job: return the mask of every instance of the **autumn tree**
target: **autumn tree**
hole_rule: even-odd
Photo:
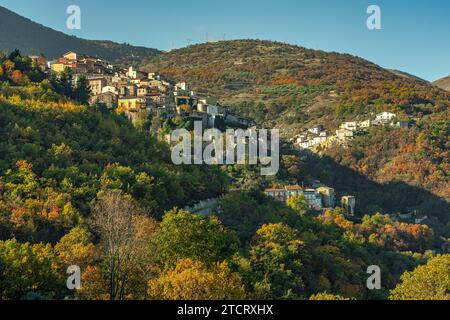
[[[70,232],[61,238],[59,242],[55,246],[55,250],[58,255],[62,265],[66,268],[72,265],[76,265],[83,269],[85,267],[94,261],[95,257],[95,246],[92,240],[92,236],[89,231],[85,228],[81,226],[76,226],[78,227],[73,228]]]
[[[246,297],[243,285],[239,276],[231,271],[226,262],[218,263],[213,266],[210,270],[201,262],[186,259],[179,261],[174,269],[170,269],[155,279],[149,281],[148,288],[149,297],[153,299],[164,300],[241,300]]]
[[[450,254],[434,257],[425,265],[417,267],[414,271],[405,273],[401,278],[401,282],[391,293],[391,300],[450,300]]]

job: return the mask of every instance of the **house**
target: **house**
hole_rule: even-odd
[[[351,131],[356,131],[358,127],[358,126],[357,122],[346,122],[340,126],[340,129],[343,129]]]
[[[111,86],[107,85],[102,88],[102,93],[106,93],[108,92],[116,94],[118,94],[118,91],[116,87],[115,86]]]
[[[397,116],[396,114],[389,112],[382,112],[376,116],[376,121],[383,123],[388,123],[394,120]]]
[[[354,131],[346,129],[340,129],[336,131],[336,133],[337,139],[341,141],[345,141],[354,137]]]
[[[359,123],[359,127],[365,129],[370,128],[372,125],[372,121],[369,119],[370,120],[366,120]]]
[[[396,121],[398,122],[395,122],[391,125],[399,128],[409,128],[409,121]]]
[[[341,204],[342,208],[348,212],[349,214],[353,215],[355,214],[356,202],[356,197],[352,196],[345,196],[341,198]]]
[[[126,73],[126,76],[132,79],[136,79],[138,74],[136,70],[135,70],[131,65]]]
[[[322,133],[323,129],[323,126],[319,125],[319,126],[309,129],[308,128],[308,132],[312,134],[319,135],[321,131]]]
[[[127,112],[139,111],[139,110],[148,108],[147,107],[147,102],[145,98],[143,97],[132,96],[129,96],[125,97],[120,97],[118,100],[118,112],[124,111]]]
[[[316,210],[321,210],[323,206],[322,203],[322,196],[317,190],[313,189],[305,189],[298,185],[290,185],[283,188],[275,189],[266,189],[264,193],[269,196],[279,201],[284,202],[288,201],[292,197],[303,195],[308,203],[310,207]]]
[[[67,61],[72,61],[76,62],[77,60],[77,54],[75,52],[71,52],[71,51],[63,55],[63,58]]]
[[[142,86],[137,88],[137,96],[146,96],[148,93],[149,92],[148,87]]]
[[[329,208],[334,208],[335,204],[335,191],[333,188],[327,187],[321,187],[317,189],[317,192],[321,195],[322,199],[322,203],[324,207]]]
[[[103,87],[107,86],[107,82],[106,78],[102,77],[88,77],[88,82],[92,95],[97,95],[102,93]]]
[[[50,63],[50,68],[53,72],[58,73],[60,73],[64,72],[65,68],[66,68],[64,63],[56,62],[52,62],[54,63]]]
[[[110,109],[114,109],[117,106],[118,98],[117,94],[107,91],[108,92],[103,92],[97,95],[91,97],[89,101],[91,105],[98,104],[103,104]]]
[[[303,192],[303,194],[310,206],[312,208],[316,210],[321,210],[322,208],[322,198],[320,194],[314,189],[305,189]]]

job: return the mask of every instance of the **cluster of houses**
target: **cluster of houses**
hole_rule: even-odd
[[[266,189],[265,194],[281,202],[287,202],[292,197],[302,195],[306,200],[312,209],[319,211],[335,208],[335,190],[332,188],[324,186],[316,188],[307,188],[297,185],[289,185],[282,188],[272,189]],[[345,196],[341,198],[341,207],[351,215],[355,215],[356,203],[356,198],[353,196]]]
[[[220,105],[216,99],[207,97],[198,97],[188,86],[187,82],[173,83],[166,80],[160,75],[153,73],[142,72],[132,67],[125,69],[118,68],[101,59],[85,56],[81,56],[74,52],[68,52],[58,59],[47,62],[45,67],[58,75],[69,68],[72,72],[75,83],[81,76],[86,76],[91,92],[90,105],[101,104],[120,113],[125,113],[130,120],[134,122],[147,117],[151,114],[156,114],[164,118],[172,119],[178,116],[196,121],[202,121],[204,127],[215,127],[220,123],[246,128],[257,125],[254,121],[232,113],[229,108]],[[39,57],[35,57],[36,61],[42,61]]]
[[[303,149],[316,150],[317,147],[328,147],[333,144],[345,144],[348,140],[353,139],[358,132],[363,132],[371,127],[380,126],[385,126],[389,125],[394,127],[407,128],[409,127],[410,123],[409,121],[399,121],[396,114],[389,112],[383,112],[378,114],[374,120],[369,119],[364,121],[344,122],[336,131],[335,135],[331,135],[326,131],[324,130],[323,126],[319,126],[307,130],[294,138],[294,143],[298,148]]]

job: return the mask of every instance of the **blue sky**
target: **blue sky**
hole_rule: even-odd
[[[90,39],[105,39],[157,48],[163,50],[185,46],[189,43],[195,43],[223,39],[255,38],[281,41],[316,49],[348,53],[360,56],[387,68],[394,68],[414,74],[428,80],[435,80],[450,74],[450,0],[430,0],[426,1],[408,0],[308,0],[190,0],[186,1],[176,0],[129,0],[125,1],[95,0],[0,0],[0,5],[40,23],[63,32]],[[73,4],[80,6],[82,14],[82,30],[71,31],[66,28],[66,8]],[[380,6],[382,15],[382,30],[368,30],[366,26],[367,14],[367,7],[372,4]]]

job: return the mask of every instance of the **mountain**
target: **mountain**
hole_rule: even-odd
[[[177,81],[188,81],[194,91],[207,95],[215,96],[239,113],[253,118],[261,125],[267,128],[275,127],[280,129],[284,137],[291,138],[304,130],[321,124],[328,132],[334,133],[344,121],[366,120],[383,111],[395,112],[400,119],[416,119],[410,129],[372,128],[369,133],[350,141],[348,148],[331,148],[322,152],[323,156],[381,185],[392,184],[396,187],[389,191],[393,195],[405,195],[405,190],[399,185],[415,187],[448,200],[450,199],[449,160],[450,143],[448,139],[450,132],[450,94],[416,78],[396,74],[364,59],[346,54],[322,52],[283,43],[257,40],[234,40],[196,45],[172,51],[153,57],[146,62],[145,70],[159,72]],[[331,181],[335,186],[357,194],[361,186],[351,183],[347,175],[342,175],[340,180],[332,180],[338,174],[329,172],[333,167],[325,166],[318,169],[316,177],[324,182]],[[412,196],[402,206],[414,206],[427,202]],[[392,208],[391,204],[400,203],[400,199],[391,199],[381,206]],[[439,211],[439,206],[430,202],[424,211],[430,210]],[[377,203],[376,199],[365,203],[364,207],[368,208]]]
[[[437,80],[432,83],[432,84],[444,90],[449,91],[450,91],[450,76]]]
[[[159,54],[158,50],[149,48],[132,46],[128,44],[121,44],[110,41],[87,40],[65,34],[34,22],[11,11],[5,8],[0,6],[0,50],[11,51],[18,48],[24,54],[36,55],[42,53],[48,58],[55,58],[60,56],[68,51],[74,51],[80,54],[84,54],[93,56],[97,56],[115,63],[126,63],[130,61],[138,61],[143,58]]]

